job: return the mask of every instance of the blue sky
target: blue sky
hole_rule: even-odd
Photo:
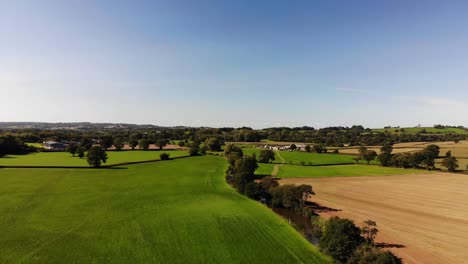
[[[366,127],[429,125],[437,123],[468,126],[468,32],[468,3],[453,1],[215,1],[126,1],[46,0],[40,1],[0,0],[0,121],[34,121],[57,122],[77,121],[147,123],[160,125],[251,126],[257,128],[275,126],[322,126],[362,124]]]

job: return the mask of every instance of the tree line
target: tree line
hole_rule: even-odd
[[[382,132],[376,132],[358,125],[349,127],[330,127],[318,129],[311,127],[298,127],[294,128],[282,127],[268,128],[255,130],[249,127],[233,128],[192,128],[188,127],[140,129],[101,129],[82,131],[61,129],[57,130],[21,129],[0,130],[0,135],[11,135],[24,142],[38,142],[50,140],[57,141],[70,141],[79,142],[84,138],[90,138],[98,140],[104,140],[109,136],[128,143],[134,148],[148,144],[157,144],[161,139],[170,140],[180,140],[186,143],[196,140],[203,142],[210,138],[215,138],[221,142],[259,142],[263,140],[311,143],[334,147],[368,145],[381,145],[387,142],[397,143],[404,142],[458,141],[466,139],[467,135],[451,133],[407,133],[403,131],[398,133]]]
[[[440,147],[434,144],[427,145],[423,150],[415,152],[392,153],[393,148],[391,143],[384,143],[380,150],[380,154],[376,157],[382,166],[391,166],[403,168],[422,168],[426,169],[431,170],[435,169],[436,159],[440,157]],[[452,155],[451,151],[448,151],[443,158],[441,165],[447,168],[449,172],[454,172],[459,167],[457,158]],[[367,150],[362,146],[363,151],[366,152]]]

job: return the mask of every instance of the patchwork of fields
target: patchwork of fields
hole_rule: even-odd
[[[317,194],[311,199],[321,205],[337,210],[325,210],[319,214],[326,217],[335,215],[352,219],[359,223],[369,219],[376,221],[380,232],[376,241],[396,245],[388,248],[404,259],[405,263],[412,264],[435,263],[465,263],[468,258],[466,247],[468,243],[468,194],[466,187],[468,183],[468,176],[459,174],[434,173],[432,174],[404,175],[380,177],[317,178],[293,178],[280,180],[281,184],[311,184]]]
[[[323,256],[285,221],[266,207],[237,193],[225,183],[224,174],[226,163],[224,159],[212,156],[203,156],[148,164],[132,165],[124,169],[96,169],[84,170],[62,169],[0,169],[0,258],[0,263],[209,263],[330,263],[329,259]]]
[[[224,174],[227,164],[223,158],[212,156],[203,156],[184,159],[128,166],[122,169],[86,170],[62,169],[0,169],[0,263],[60,263],[77,261],[84,263],[149,263],[330,263],[329,259],[321,254],[286,222],[266,207],[239,194],[225,183]],[[377,241],[404,246],[390,249],[410,263],[458,263],[468,255],[455,253],[464,250],[458,246],[468,245],[468,217],[466,210],[468,198],[463,190],[468,183],[463,175],[432,173],[423,170],[392,168],[375,165],[351,164],[353,155],[275,151],[276,162],[267,164],[259,164],[258,175],[272,175],[281,178],[281,184],[311,184],[317,194],[312,200],[333,210],[320,212],[325,217],[336,215],[353,219],[358,223],[368,219],[376,220],[381,231]],[[0,165],[65,166],[87,166],[86,160],[61,152],[44,152],[25,155],[11,155],[0,159]],[[188,151],[110,151],[108,164],[159,159],[159,153],[168,152],[173,157],[188,156]],[[455,155],[468,151],[468,142],[441,142],[441,152],[450,148]],[[396,149],[421,149],[429,143],[395,144]],[[260,148],[244,147],[244,154],[260,154]]]

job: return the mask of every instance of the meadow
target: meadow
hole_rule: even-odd
[[[324,153],[321,154],[302,151],[294,151],[290,152],[286,151],[279,151],[275,150],[275,159],[272,163],[278,163],[301,165],[318,165],[337,164],[341,164],[354,163],[353,157],[356,157],[353,155],[342,154]],[[260,148],[250,148],[242,148],[244,154],[249,155],[255,154],[258,158],[262,149]]]
[[[32,153],[25,155],[9,155],[0,158],[0,166],[89,166],[85,158],[74,157],[70,154],[65,152],[39,152],[37,153]],[[108,151],[108,160],[106,164],[118,164],[124,162],[131,162],[151,160],[155,160],[160,158],[160,153],[169,153],[171,158],[184,156],[188,156],[188,151],[172,151],[168,150],[160,151],[152,151],[136,150],[134,151]]]
[[[320,166],[307,166],[285,165],[280,165],[278,173],[275,177],[283,178],[298,177],[302,178],[315,177],[339,177],[362,176],[379,176],[390,175],[413,174],[429,173],[427,171],[423,170],[386,167],[375,165],[368,165],[356,164],[354,165],[342,165]],[[274,165],[270,164],[260,164],[259,169],[255,172],[258,174],[268,175],[272,173]]]
[[[93,169],[85,170],[63,169],[0,169],[0,258],[0,263],[209,263],[330,263],[329,259],[322,255],[284,220],[263,205],[239,194],[225,183],[224,174],[226,163],[224,159],[212,156],[204,156],[153,163],[126,166],[128,169]]]

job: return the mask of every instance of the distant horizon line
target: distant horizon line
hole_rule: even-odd
[[[341,125],[319,126],[306,125],[294,126],[271,126],[259,128],[253,128],[247,125],[239,126],[208,126],[200,125],[202,126],[180,125],[160,125],[149,123],[141,123],[119,122],[103,122],[81,121],[69,121],[65,122],[61,121],[54,122],[42,121],[0,121],[0,124],[5,124],[9,123],[16,124],[66,124],[83,124],[106,125],[123,125],[146,126],[150,126],[166,128],[184,127],[189,128],[232,128],[236,129],[243,128],[259,129],[278,128],[293,128],[310,127],[315,129],[319,129],[333,127],[346,127],[361,126],[367,129],[374,129],[397,128],[432,128],[438,125],[455,128],[460,127],[467,128],[466,126],[462,125],[435,124],[431,125],[424,125],[420,124],[413,126],[402,126],[398,125],[394,126],[370,127],[365,126],[360,124],[348,125]]]

